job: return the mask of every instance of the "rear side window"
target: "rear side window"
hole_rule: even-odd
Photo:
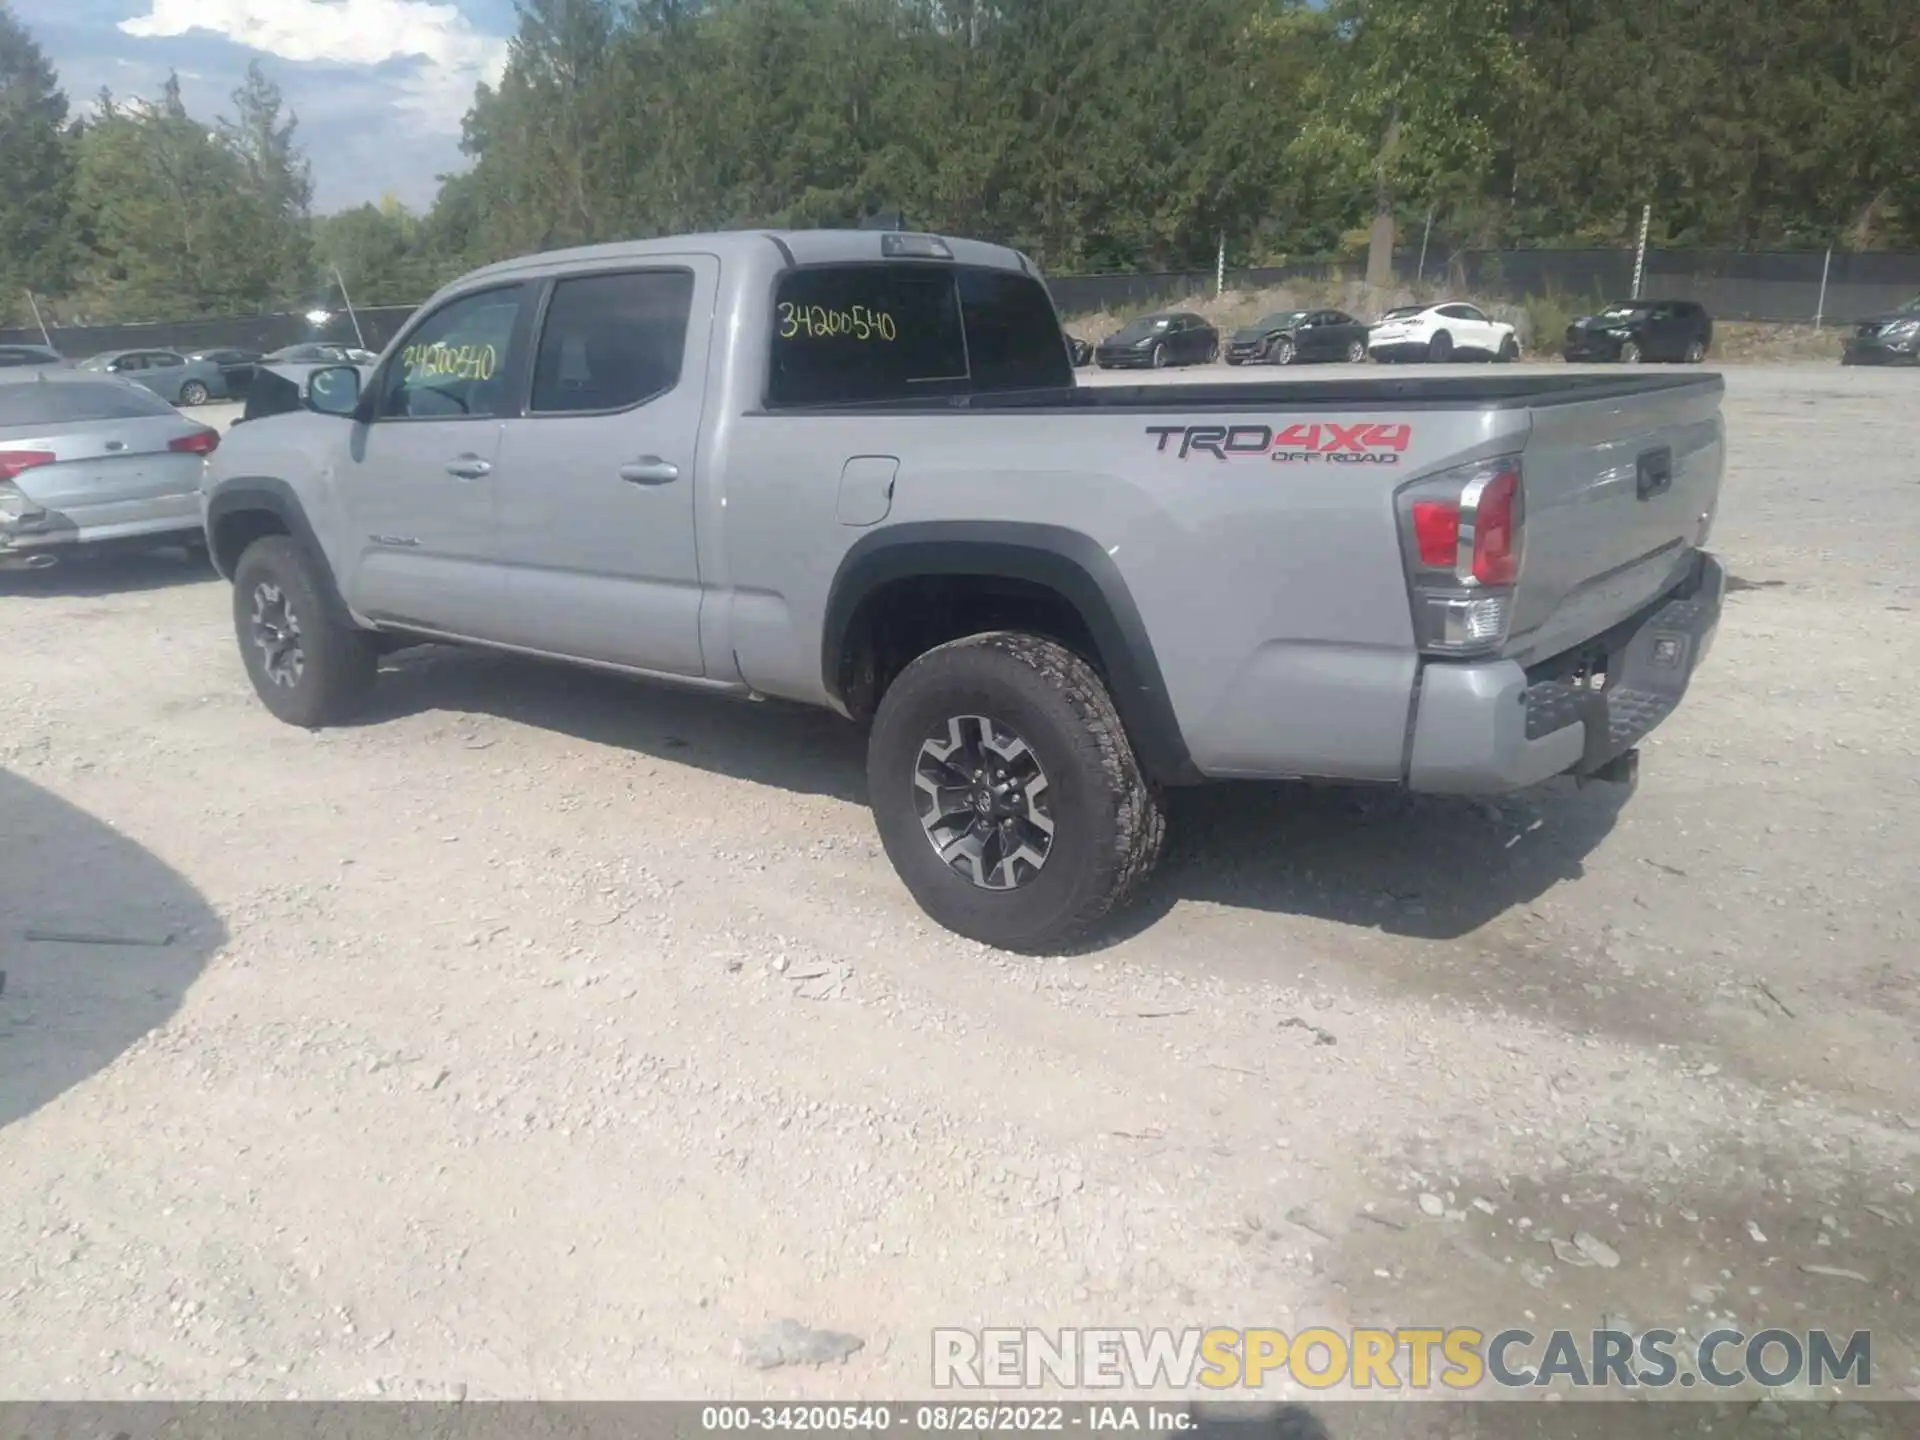
[[[74,379],[0,385],[0,426],[37,425],[150,417],[175,414],[173,407],[149,390],[117,381]]]
[[[962,270],[957,277],[970,362],[971,390],[981,392],[1061,387],[1074,385],[1071,363],[1065,355],[1058,325],[1043,287],[1029,276],[994,270]]]
[[[1048,296],[1036,280],[1009,272],[920,265],[881,264],[808,268],[787,273],[776,291],[768,396],[770,406],[790,406],[885,401],[1073,385],[1072,371]]]
[[[679,382],[694,287],[694,274],[682,268],[576,277],[555,283],[536,359],[531,408],[535,414],[624,410],[673,389]]]

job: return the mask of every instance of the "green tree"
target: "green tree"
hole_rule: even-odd
[[[312,264],[309,221],[313,187],[309,162],[297,144],[298,117],[286,109],[279,89],[255,62],[249,64],[243,85],[232,93],[234,115],[216,120],[216,132],[240,162],[249,194],[266,221],[261,243],[269,247],[275,294],[291,300],[303,290]]]
[[[220,136],[187,115],[176,78],[170,78],[158,102],[118,101],[103,93],[98,116],[86,126],[79,141],[74,210],[88,245],[82,268],[89,300],[101,313],[124,319],[155,319],[255,312],[285,297],[284,223],[269,201],[255,190],[240,154]]]
[[[385,200],[379,205],[367,204],[320,219],[314,226],[314,252],[327,273],[322,277],[329,283],[336,268],[356,304],[370,306],[418,303],[438,286],[422,240],[422,222],[396,201]]]
[[[71,258],[68,230],[73,168],[72,147],[66,128],[68,103],[51,64],[5,0],[0,0],[0,317],[25,309],[24,289],[59,292],[67,282]]]

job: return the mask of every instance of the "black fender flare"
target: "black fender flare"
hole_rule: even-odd
[[[1164,785],[1195,784],[1202,779],[1191,758],[1144,623],[1125,582],[1105,549],[1087,535],[1062,527],[1022,522],[951,521],[898,524],[865,534],[844,556],[828,592],[821,655],[823,685],[836,704],[845,704],[840,678],[849,633],[862,602],[881,586],[899,580],[936,576],[978,576],[1025,581],[1053,591],[1074,608],[1086,625],[1111,688],[1114,703],[1145,772]]]
[[[220,486],[208,501],[205,526],[209,552],[218,571],[230,582],[233,577],[228,566],[222,562],[219,533],[223,520],[247,512],[264,512],[275,517],[289,534],[307,549],[316,563],[324,597],[346,623],[353,623],[325,552],[295,491],[286,481],[270,476],[236,478]]]

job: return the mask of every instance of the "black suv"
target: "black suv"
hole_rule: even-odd
[[[1842,364],[1920,364],[1920,294],[1895,309],[1858,321],[1844,342]]]
[[[1712,320],[1703,306],[1695,302],[1675,300],[1635,300],[1612,303],[1594,315],[1578,318],[1566,330],[1561,353],[1567,361],[1618,361],[1626,363],[1669,361],[1696,363],[1703,361],[1712,343]]]

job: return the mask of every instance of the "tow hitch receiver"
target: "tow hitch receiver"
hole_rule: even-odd
[[[1596,782],[1622,784],[1631,787],[1637,784],[1640,753],[1637,746],[1623,752],[1580,779],[1580,783]]]

